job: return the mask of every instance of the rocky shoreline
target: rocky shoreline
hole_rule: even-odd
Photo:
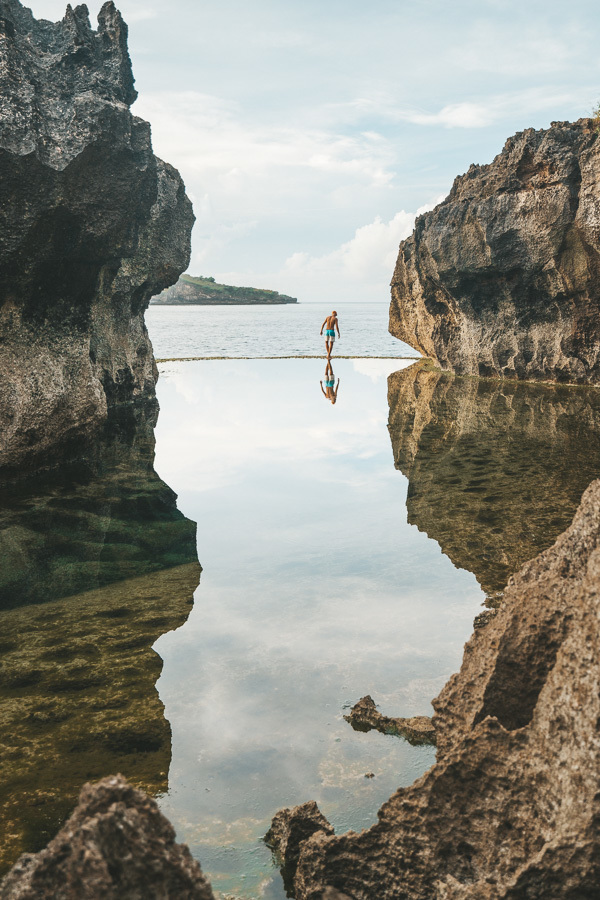
[[[421,352],[443,370],[459,374],[578,383],[600,382],[600,239],[597,224],[600,213],[600,139],[596,120],[582,119],[575,123],[556,122],[547,130],[528,129],[508,139],[501,153],[487,166],[472,165],[467,173],[456,179],[448,197],[433,210],[417,218],[413,235],[401,243],[392,283],[389,332]]]

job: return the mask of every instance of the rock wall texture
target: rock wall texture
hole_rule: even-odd
[[[586,487],[600,475],[600,395],[595,387],[527,383],[511,380],[461,378],[429,368],[421,362],[391,375],[388,381],[389,429],[395,464],[409,480],[407,499],[408,521],[439,543],[443,551],[457,567],[472,571],[490,599],[502,591],[510,578],[526,562],[548,548],[570,524]]]
[[[36,20],[18,0],[0,0],[0,371],[0,473],[49,465],[54,457],[77,455],[83,438],[105,421],[110,406],[154,396],[156,370],[143,316],[150,297],[174,282],[188,263],[193,213],[178,172],[152,155],[149,124],[131,114],[129,107],[136,98],[127,46],[127,28],[112,2],[105,3],[99,14],[97,32],[91,29],[86,6],[68,7],[64,19],[57,23]]]
[[[600,139],[595,121],[584,118],[575,123],[555,122],[549,130],[527,130],[508,139],[502,152],[487,166],[472,165],[466,174],[456,179],[448,197],[432,211],[418,217],[412,236],[402,242],[392,282],[390,332],[439,364],[442,369],[462,374],[562,381],[582,383],[600,381]]]
[[[120,770],[134,785],[154,795],[167,791],[171,753],[171,730],[156,688],[163,661],[152,648],[158,636],[185,623],[199,579],[195,524],[176,509],[176,494],[153,472],[154,416],[145,417],[146,408],[132,405],[113,410],[102,441],[95,442],[96,459],[23,480],[10,489],[0,489],[0,747],[0,876],[24,851],[35,852],[54,836],[74,806],[82,783]]]
[[[142,792],[135,789],[121,776],[106,777],[97,784],[86,784],[82,789],[78,805],[63,828],[45,849],[35,855],[24,854],[0,885],[0,900],[140,900],[144,898],[163,898],[169,900],[215,900],[211,888],[185,844],[176,844],[174,828],[160,812],[155,802]]]
[[[466,646],[461,672],[453,676],[434,703],[438,751],[436,764],[410,787],[398,790],[379,811],[377,824],[363,832],[332,836],[318,833],[303,842],[294,883],[296,900],[318,900],[328,886],[356,900],[553,900],[591,900],[597,898],[600,881],[600,747],[597,734],[600,707],[600,480],[586,490],[571,527],[548,550],[524,566],[510,583],[498,614],[484,627],[477,630]]]

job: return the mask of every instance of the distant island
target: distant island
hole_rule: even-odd
[[[162,305],[240,305],[263,304],[281,304],[298,303],[297,299],[271,290],[231,286],[217,283],[213,277],[194,277],[187,275],[182,275],[177,283],[151,299],[151,304]]]

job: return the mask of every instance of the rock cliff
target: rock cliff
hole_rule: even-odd
[[[99,14],[97,32],[91,29],[86,6],[69,7],[61,22],[37,21],[18,0],[0,0],[0,371],[0,472],[7,475],[45,466],[81,452],[82,441],[104,422],[112,405],[153,397],[156,370],[143,316],[150,297],[174,282],[188,263],[193,213],[178,172],[152,155],[149,124],[132,115],[129,108],[136,96],[127,45],[127,28],[112,2],[105,3]]]
[[[296,900],[319,900],[330,887],[356,900],[574,900],[592,900],[597,897],[600,872],[599,792],[600,750],[597,735],[600,703],[600,480],[586,490],[571,527],[548,550],[525,565],[508,586],[500,612],[467,642],[461,671],[452,677],[434,704],[438,750],[436,764],[410,787],[398,790],[378,812],[378,822],[365,832],[330,836],[322,830],[302,843],[294,884]]]
[[[527,130],[508,139],[502,152],[487,166],[472,165],[466,174],[456,179],[448,197],[432,211],[418,218],[412,236],[402,242],[392,282],[390,332],[439,364],[442,369],[462,374],[576,382],[600,381],[600,138],[595,120],[583,119],[575,123],[554,123],[549,130]]]
[[[396,467],[408,478],[407,507],[408,521],[436,541],[456,566],[473,572],[490,599],[503,590],[509,578],[527,561],[548,548],[571,521],[586,487],[600,475],[600,395],[595,387],[537,384],[507,380],[462,378],[432,370],[419,363],[391,375],[388,381],[389,429]]]
[[[281,294],[273,290],[225,285],[215,282],[214,278],[197,277],[183,275],[175,285],[166,289],[151,301],[155,305],[267,305],[297,303],[297,299],[290,296]]]

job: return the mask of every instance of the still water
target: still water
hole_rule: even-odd
[[[548,547],[569,523],[585,486],[600,473],[600,393],[591,389],[455,378],[392,359],[334,360],[337,403],[324,396],[325,360],[289,360],[216,360],[162,364],[154,461],[154,412],[125,414],[112,423],[93,458],[57,476],[28,480],[0,497],[0,844],[4,869],[23,851],[41,848],[72,809],[81,783],[118,770],[156,797],[223,896],[281,898],[284,890],[262,838],[276,810],[314,798],[339,832],[371,825],[382,802],[398,787],[410,783],[433,763],[434,748],[411,746],[397,736],[354,732],[343,719],[345,708],[369,692],[387,715],[429,714],[431,700],[460,663],[463,645],[484,602],[494,601],[521,562]]]
[[[330,314],[333,306],[320,303],[303,303],[290,305],[258,306],[150,306],[146,313],[146,321],[157,359],[204,357],[248,358],[323,355],[324,341],[319,334],[324,317]],[[340,321],[341,340],[336,342],[336,355],[364,357],[419,357],[415,350],[388,334],[389,303],[337,303],[336,308]]]

